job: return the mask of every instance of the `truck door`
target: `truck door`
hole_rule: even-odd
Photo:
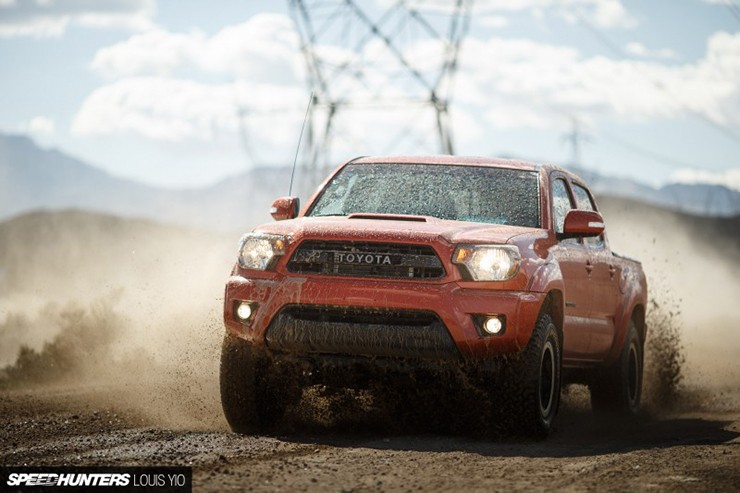
[[[588,352],[590,358],[601,358],[606,355],[611,348],[615,334],[615,317],[618,303],[620,275],[619,266],[609,249],[603,234],[599,237],[587,238],[583,240],[585,246],[589,249],[593,269],[591,275],[592,296],[590,317],[591,321],[591,334]],[[584,187],[572,182],[572,189],[577,207],[586,210],[596,210],[595,203],[589,192]]]
[[[564,298],[564,329],[563,353],[564,359],[577,360],[588,359],[588,354],[591,325],[589,318],[591,310],[591,265],[589,249],[577,239],[562,239],[558,244],[552,248],[551,252],[558,262],[563,276],[565,289]],[[564,179],[559,178],[552,181],[553,225],[556,233],[562,233],[565,216],[569,210],[575,208],[573,200]]]

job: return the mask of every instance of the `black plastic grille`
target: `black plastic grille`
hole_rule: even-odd
[[[308,240],[299,245],[288,264],[288,270],[293,273],[344,276],[408,279],[435,279],[444,277],[445,271],[441,261],[431,246],[366,242],[332,242]]]
[[[342,323],[386,325],[417,326],[430,325],[438,321],[438,317],[433,312],[418,310],[399,310],[376,308],[354,307],[336,307],[317,305],[291,305],[283,308],[282,312],[297,320],[327,322],[333,323],[337,322]]]
[[[436,359],[455,359],[459,357],[459,353],[446,327],[434,312],[411,310],[394,310],[357,307],[340,307],[305,305],[285,306],[272,321],[266,333],[267,346],[274,350],[299,353],[310,353]]]

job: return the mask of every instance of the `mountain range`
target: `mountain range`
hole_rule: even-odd
[[[153,187],[131,180],[120,178],[59,151],[42,149],[27,137],[0,135],[0,220],[33,210],[49,210],[78,209],[112,214],[126,217],[152,219],[164,222],[222,231],[244,230],[256,224],[270,220],[268,209],[275,198],[287,194],[290,177],[290,167],[253,169],[211,186],[198,189],[175,190]]]
[[[117,177],[60,151],[43,149],[26,136],[0,134],[0,220],[33,210],[78,209],[153,220],[220,231],[243,231],[257,224],[271,220],[267,210],[274,199],[287,194],[291,171],[290,167],[256,167],[208,187],[178,190],[164,189]],[[592,187],[596,194],[631,198],[672,209],[699,215],[728,216],[740,214],[740,192],[718,185],[694,184],[671,184],[657,189],[630,179],[609,177],[579,167],[565,166],[583,177]]]

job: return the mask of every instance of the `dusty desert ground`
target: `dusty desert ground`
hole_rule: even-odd
[[[555,431],[549,439],[540,442],[523,439],[512,433],[478,437],[474,431],[451,432],[420,423],[411,430],[398,426],[392,415],[352,407],[346,400],[328,408],[320,399],[309,400],[271,435],[250,437],[230,433],[221,414],[217,382],[222,286],[233,257],[237,235],[214,235],[138,221],[76,212],[31,214],[0,225],[0,465],[192,465],[196,491],[502,491],[506,490],[625,491],[740,491],[740,371],[736,356],[740,350],[736,301],[740,295],[740,244],[738,220],[708,222],[620,200],[603,201],[612,245],[621,253],[642,259],[651,283],[652,374],[646,378],[646,414],[635,423],[596,419],[590,412],[586,390],[574,386],[565,395]],[[656,378],[655,367],[672,367],[667,376]]]

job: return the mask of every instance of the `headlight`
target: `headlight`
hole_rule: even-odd
[[[510,245],[495,246],[477,245],[459,245],[454,252],[452,259],[453,263],[460,265],[473,281],[503,281],[513,278],[518,271],[521,258],[518,248]]]
[[[272,267],[274,263],[280,256],[285,254],[286,240],[285,236],[256,233],[250,233],[243,236],[240,241],[238,262],[241,267],[247,269],[266,270]]]

